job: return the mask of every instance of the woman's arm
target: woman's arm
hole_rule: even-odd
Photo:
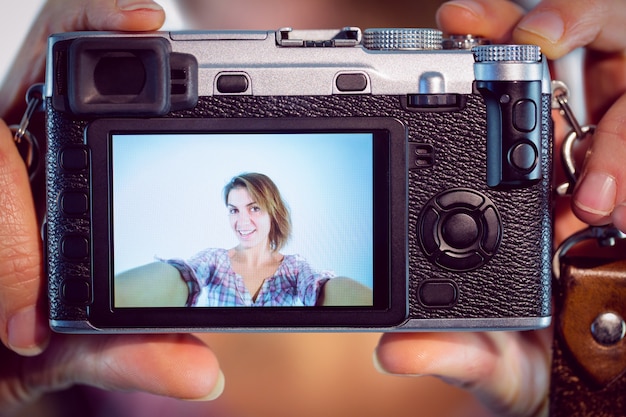
[[[179,271],[173,266],[163,262],[155,262],[132,269],[117,275],[114,281],[115,307],[185,307],[189,292],[187,285],[181,277]]]
[[[324,284],[318,297],[316,305],[321,306],[371,306],[373,303],[373,294],[371,289],[364,285],[350,278],[344,277],[336,277],[329,280]]]

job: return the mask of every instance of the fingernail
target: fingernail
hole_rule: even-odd
[[[590,172],[583,177],[575,193],[574,204],[581,210],[594,215],[606,216],[610,216],[615,207],[616,194],[617,190],[616,182],[615,178],[607,174],[599,172]]]
[[[212,401],[220,397],[223,392],[225,388],[225,377],[222,371],[220,369],[216,383],[214,387],[210,393],[206,396],[201,398],[190,400],[193,401]]]
[[[483,6],[479,3],[472,0],[453,0],[443,4],[447,7],[450,6],[454,6],[463,9],[471,14],[475,16],[485,16],[485,10]]]
[[[375,370],[381,374],[388,375],[390,374],[382,367],[376,351],[374,351],[373,355],[373,359],[372,359]]]
[[[38,314],[36,308],[32,306],[19,311],[9,319],[7,329],[8,335],[7,339],[9,347],[14,351],[23,356],[34,356],[40,354],[45,348],[48,339],[49,331],[48,327],[43,325],[38,319]]]
[[[155,2],[143,0],[117,0],[117,6],[119,10],[126,11],[133,11],[143,9],[156,10],[160,11],[163,10],[161,6]]]
[[[541,12],[531,13],[518,24],[517,29],[525,31],[542,38],[553,44],[558,42],[563,36],[565,32],[565,25],[563,20],[558,13],[550,11],[545,11]]]
[[[377,372],[383,375],[395,376],[418,377],[426,376],[428,375],[418,374],[404,374],[392,373],[386,370],[381,364],[377,354],[377,351],[374,351],[372,362],[374,367]]]

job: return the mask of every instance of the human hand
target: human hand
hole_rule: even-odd
[[[0,415],[9,414],[46,392],[62,389],[77,383],[108,389],[141,391],[184,399],[213,399],[221,393],[224,381],[215,355],[205,344],[192,335],[117,335],[75,336],[51,334],[47,324],[45,287],[43,273],[42,246],[27,171],[14,143],[11,133],[4,121],[0,120],[0,249],[0,338],[4,346],[0,346]],[[42,82],[47,35],[54,32],[78,30],[150,30],[159,28],[164,19],[163,10],[150,1],[117,2],[102,0],[56,0],[46,4],[27,38],[29,46],[22,51],[0,95],[0,115],[10,121],[18,121],[24,106],[24,93],[31,83]],[[119,9],[123,3],[128,5],[126,10]]]
[[[595,225],[612,223],[622,231],[626,231],[626,168],[623,162],[626,156],[626,39],[626,4],[619,0],[578,1],[564,0],[544,0],[524,17],[522,9],[506,0],[462,0],[443,4],[438,15],[439,23],[444,31],[452,33],[471,33],[488,37],[496,42],[511,42],[522,44],[538,44],[549,59],[556,60],[578,48],[585,47],[586,57],[585,64],[586,102],[590,123],[597,124],[572,200],[572,211],[585,223]],[[553,78],[558,79],[560,74],[554,73]],[[557,139],[563,135],[556,133]]]
[[[618,0],[579,1],[563,0],[544,0],[526,15],[522,8],[506,0],[457,0],[443,4],[437,15],[439,25],[446,33],[471,34],[488,38],[497,43],[538,44],[549,59],[558,59],[577,48],[586,47],[585,77],[587,106],[590,122],[598,124],[569,207],[559,207],[555,221],[555,239],[558,243],[585,223],[596,225],[611,223],[626,232],[626,168],[623,163],[626,156],[626,39],[626,3]],[[552,329],[530,332],[440,333],[389,334],[383,336],[376,351],[376,362],[383,372],[407,375],[436,375],[446,381],[469,390],[498,416],[547,416]],[[556,128],[555,139],[562,138],[566,132],[561,122]],[[558,80],[559,73],[552,76]]]
[[[47,41],[48,36],[52,33],[85,30],[107,30],[140,31],[156,30],[164,23],[165,15],[163,9],[156,3],[150,0],[98,0],[90,2],[85,0],[48,0],[33,23],[25,41],[8,73],[0,91],[0,117],[12,123],[18,123],[26,106],[24,98],[28,88],[33,84],[42,82],[45,68]]]

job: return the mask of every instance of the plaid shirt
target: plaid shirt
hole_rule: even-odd
[[[285,255],[283,261],[274,274],[263,282],[257,296],[254,300],[245,285],[242,277],[233,271],[227,249],[206,249],[188,260],[171,259],[165,261],[179,270],[183,278],[190,288],[190,295],[187,302],[188,306],[210,307],[217,306],[314,306],[324,283],[336,275],[330,271],[314,271],[306,260],[299,255]]]

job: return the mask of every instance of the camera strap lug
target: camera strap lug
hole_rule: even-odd
[[[29,177],[32,181],[40,166],[40,159],[39,146],[36,138],[28,129],[32,117],[35,112],[39,112],[44,110],[43,92],[44,88],[44,84],[34,84],[28,90],[26,96],[27,107],[19,125],[12,125],[8,127],[14,135],[14,141],[28,169]]]

